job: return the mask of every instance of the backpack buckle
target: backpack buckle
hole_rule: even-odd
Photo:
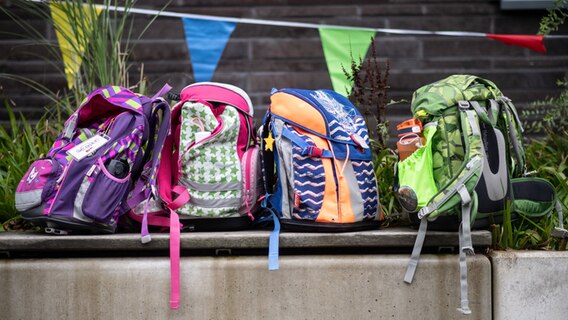
[[[323,150],[317,147],[312,146],[308,146],[306,150],[305,154],[311,157],[321,157],[323,153]]]
[[[422,218],[428,217],[428,215],[433,211],[427,206],[419,210],[418,214],[417,215],[419,219],[424,219]]]
[[[459,109],[464,110],[466,110],[470,108],[470,103],[468,101],[462,100],[463,101],[458,101],[458,105]]]

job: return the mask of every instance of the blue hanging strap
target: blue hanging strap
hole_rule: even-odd
[[[268,266],[269,270],[279,270],[279,241],[280,227],[280,223],[278,218],[273,210],[271,210],[273,220],[274,224],[274,228],[270,235],[269,240]]]

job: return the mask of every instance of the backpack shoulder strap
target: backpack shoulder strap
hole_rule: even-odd
[[[178,182],[179,164],[178,158],[180,153],[179,147],[179,139],[181,127],[180,119],[182,106],[183,102],[179,102],[173,109],[171,115],[171,133],[165,140],[161,155],[161,160],[157,174],[159,195],[169,209],[176,210],[185,204],[189,199],[189,195],[186,188],[184,192],[181,188],[176,187]]]
[[[170,114],[169,104],[162,99],[158,99],[154,102],[155,106],[149,120],[149,124],[150,132],[147,144],[147,148],[144,154],[144,171],[149,170],[146,177],[138,179],[132,197],[129,199],[128,204],[132,208],[149,197],[152,191],[151,188],[155,188],[157,172],[157,169],[159,165],[160,157],[159,157],[166,138],[169,132]],[[159,111],[163,111],[160,115]],[[143,195],[141,197],[141,190]]]
[[[165,201],[169,211],[169,218],[160,218],[160,224],[169,223],[170,235],[170,262],[171,290],[170,307],[173,309],[178,309],[180,304],[180,232],[181,226],[178,215],[174,210],[180,207],[174,207],[179,202],[186,203],[189,199],[189,195],[185,188],[185,194],[177,189],[171,187],[172,183],[172,164],[176,163],[177,156],[172,159],[173,139],[180,126],[170,126],[173,124],[178,124],[175,119],[179,120],[179,113],[172,116],[169,105],[161,98],[154,96],[153,101],[154,105],[150,119],[150,125],[152,139],[155,135],[155,130],[157,123],[161,123],[159,129],[155,142],[151,149],[150,173],[146,181],[137,186],[136,190],[139,190],[138,195],[142,195],[144,200],[148,200],[152,194],[156,197],[156,181],[158,181],[160,197]],[[148,231],[148,221],[147,206],[146,204],[142,221],[142,244],[152,240]],[[177,191],[181,195],[173,202],[171,194]],[[157,95],[165,94],[168,90],[161,89]],[[148,146],[151,147],[150,140]],[[167,193],[163,192],[168,189]],[[173,169],[177,168],[177,164]]]
[[[260,146],[262,155],[261,160],[262,169],[263,173],[263,177],[264,189],[267,194],[272,194],[275,181],[274,166],[274,146],[273,144],[274,142],[270,126],[271,121],[272,117],[269,110],[266,115],[263,121],[260,140]]]
[[[133,208],[140,203],[149,199],[152,194],[156,195],[156,186],[157,172],[160,161],[160,155],[166,138],[169,134],[170,128],[170,108],[168,103],[162,98],[157,97],[151,100],[152,109],[149,118],[148,123],[150,132],[146,150],[144,154],[143,162],[144,170],[146,176],[138,179],[133,192],[128,201],[128,207]],[[147,206],[145,206],[144,215],[142,223],[142,243],[150,242],[150,237],[147,228]],[[168,90],[169,86],[165,85],[160,91]]]
[[[525,153],[522,142],[522,134],[524,130],[515,107],[510,99],[504,96],[500,98],[503,104],[502,111],[506,122],[506,126],[516,163],[516,167],[511,169],[512,176],[521,176],[526,174],[526,168]]]
[[[279,218],[277,215],[270,202],[270,198],[274,192],[274,184],[276,181],[275,175],[274,142],[274,137],[272,136],[271,123],[272,117],[269,109],[264,118],[262,126],[260,141],[260,146],[262,155],[261,160],[262,172],[265,194],[261,204],[263,208],[270,212],[270,216],[267,217],[267,220],[272,220],[274,224],[274,227],[270,234],[269,239],[268,270],[279,270],[279,243],[280,225]]]

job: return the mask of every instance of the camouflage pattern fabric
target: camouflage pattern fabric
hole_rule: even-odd
[[[413,114],[426,114],[432,116],[440,116],[444,113],[446,109],[457,106],[458,102],[463,100],[470,101],[484,101],[490,99],[498,99],[502,97],[502,93],[493,82],[470,75],[453,75],[439,81],[422,87],[414,93],[411,106],[411,110]]]
[[[451,140],[447,141],[446,148],[442,151],[453,150],[458,150],[463,153],[454,153],[449,157],[444,160],[450,164],[446,169],[438,167],[438,172],[450,173],[454,176],[444,175],[440,175],[443,185],[438,181],[440,192],[431,199],[430,203],[435,203],[440,206],[428,216],[434,218],[441,214],[461,214],[461,210],[455,206],[462,202],[459,194],[456,193],[455,188],[463,183],[468,191],[473,192],[481,175],[482,169],[482,160],[483,154],[481,137],[479,133],[477,114],[472,110],[466,111],[460,111],[462,116],[454,119],[459,119],[461,130],[454,130],[454,140],[458,140],[457,133],[463,134],[463,145]],[[434,163],[434,168],[436,169],[436,157],[440,157],[440,153],[433,151]],[[475,220],[475,214],[476,210],[472,210],[471,220]],[[434,176],[436,181],[436,171],[435,169]],[[445,144],[442,141],[440,145]]]
[[[492,82],[468,75],[455,75],[421,88],[414,93],[411,108],[414,115],[422,120],[424,124],[431,122],[436,122],[437,130],[433,138],[432,156],[433,162],[433,174],[436,185],[440,191],[431,199],[430,204],[437,204],[436,208],[429,214],[429,218],[434,218],[441,214],[459,215],[461,211],[456,206],[461,200],[454,190],[457,185],[463,183],[469,191],[473,191],[481,174],[481,161],[471,163],[472,158],[482,160],[482,144],[478,126],[479,117],[474,110],[461,111],[458,106],[459,101],[481,101],[500,98],[502,94]],[[466,168],[466,166],[476,164],[475,168]],[[475,215],[471,215],[473,220]]]

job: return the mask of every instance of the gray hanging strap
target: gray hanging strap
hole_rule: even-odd
[[[406,271],[404,278],[404,282],[409,284],[412,283],[414,275],[416,270],[423,245],[427,229],[427,223],[428,225],[427,217],[421,218],[421,221],[417,236],[411,256]]]
[[[464,237],[464,241],[463,246],[460,247],[460,250],[465,251],[466,254],[470,255],[474,255],[471,237],[471,214],[472,200],[471,196],[464,184],[458,186],[457,190],[461,198],[462,206],[462,222],[463,228],[460,232]]]
[[[463,184],[458,187],[458,192],[462,201],[462,220],[459,229],[459,242],[460,250],[459,252],[461,300],[460,308],[457,309],[464,314],[471,314],[471,311],[469,307],[468,290],[468,272],[466,259],[467,255],[474,255],[471,237],[471,225],[470,220],[471,214],[472,200],[471,196]]]
[[[558,214],[558,219],[559,219],[558,223],[558,227],[562,229],[564,229],[563,216],[563,212],[562,205],[560,201],[561,200],[557,200],[555,206],[556,210]]]
[[[561,239],[559,250],[561,250],[561,251],[566,249],[566,242],[568,238],[568,230],[564,229],[563,216],[563,211],[561,202],[557,199],[555,207],[558,214],[558,226],[553,228],[552,232],[551,232],[550,236],[556,238]]]
[[[459,240],[460,244],[459,260],[460,280],[460,307],[457,309],[463,314],[471,314],[471,310],[469,309],[468,288],[468,284],[467,280],[468,276],[467,264],[466,259],[467,256],[464,250],[460,249],[463,248],[464,237],[462,233],[463,221],[461,226],[460,224]]]

